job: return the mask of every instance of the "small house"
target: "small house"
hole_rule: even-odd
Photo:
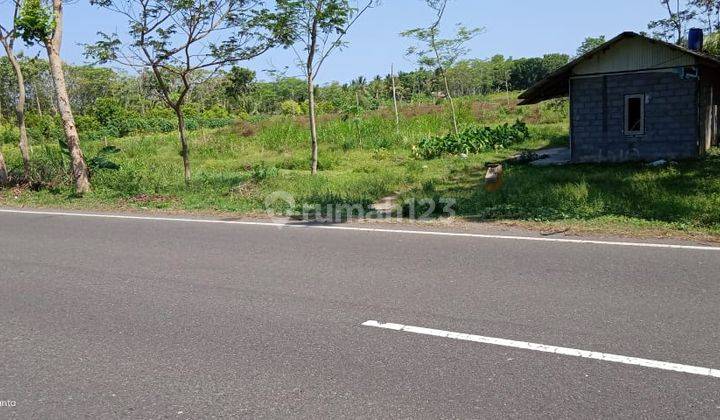
[[[569,97],[570,114],[570,138],[571,160],[575,162],[599,162],[652,161],[660,159],[684,159],[700,157],[711,147],[718,145],[718,107],[720,91],[720,60],[702,52],[702,34],[691,39],[692,49],[649,38],[633,32],[625,32],[597,48],[575,59],[536,84],[520,95],[521,105],[532,104],[555,98]]]

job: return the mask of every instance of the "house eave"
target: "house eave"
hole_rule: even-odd
[[[528,89],[519,96],[520,101],[519,105],[527,105],[536,104],[547,100],[569,96],[569,81],[573,74],[573,69],[580,63],[610,48],[622,40],[630,38],[640,38],[684,53],[693,56],[698,65],[704,66],[720,72],[720,61],[716,58],[700,52],[691,50],[677,45],[654,39],[632,32],[624,32],[600,46],[577,58],[557,70]],[[644,69],[651,71],[652,69]]]

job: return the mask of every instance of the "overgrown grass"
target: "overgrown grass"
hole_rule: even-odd
[[[606,226],[615,230],[649,228],[720,234],[720,150],[713,150],[704,160],[688,161],[662,168],[651,167],[642,163],[603,165],[582,164],[559,167],[536,167],[525,165],[508,165],[505,170],[502,188],[495,192],[488,192],[481,188],[485,168],[471,165],[461,168],[452,168],[448,177],[403,194],[403,198],[417,198],[431,191],[433,197],[451,197],[457,200],[457,214],[472,220],[518,220],[534,222],[564,222],[568,225],[580,223],[592,227]]]
[[[540,168],[517,164],[507,164],[502,189],[488,193],[482,186],[486,163],[502,161],[517,152],[567,144],[567,124],[561,106],[521,108],[507,105],[504,95],[460,100],[460,125],[495,125],[520,119],[529,123],[531,139],[508,149],[461,157],[449,156],[423,161],[412,157],[412,146],[425,137],[449,132],[449,117],[442,105],[424,104],[403,107],[400,127],[396,128],[391,110],[384,109],[356,118],[323,115],[320,125],[320,175],[310,176],[307,125],[305,118],[265,117],[238,123],[236,127],[214,130],[199,130],[191,133],[192,184],[186,188],[175,134],[146,135],[109,141],[122,150],[111,158],[121,165],[118,171],[99,171],[92,176],[93,192],[83,197],[74,197],[66,172],[60,168],[61,156],[55,144],[32,146],[36,176],[45,182],[37,188],[13,188],[0,191],[0,204],[80,208],[127,209],[137,208],[188,211],[215,211],[248,214],[264,212],[266,196],[280,190],[294,195],[297,205],[358,204],[366,207],[388,194],[397,194],[402,203],[413,199],[446,197],[457,200],[457,215],[474,221],[505,220],[617,230],[662,229],[720,235],[720,152],[714,151],[704,160],[684,162],[665,168],[652,168],[642,164],[592,165]],[[11,167],[20,168],[20,158],[15,146],[6,144],[2,148]],[[92,156],[107,144],[87,141],[83,145],[87,156]]]

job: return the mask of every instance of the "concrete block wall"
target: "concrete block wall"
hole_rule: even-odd
[[[698,156],[698,81],[693,79],[684,79],[676,72],[652,72],[592,77],[572,78],[571,83],[571,101],[573,162],[616,162],[640,160],[648,161],[660,159],[684,159]],[[625,95],[645,94],[645,133],[641,135],[624,135],[624,103]]]

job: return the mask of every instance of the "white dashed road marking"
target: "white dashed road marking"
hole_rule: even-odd
[[[720,378],[720,370],[707,368],[626,356],[548,345],[468,334],[392,323],[382,323],[370,320],[363,323],[363,326],[445,338],[457,340],[474,342],[512,348],[570,356],[651,368],[711,377]]]

